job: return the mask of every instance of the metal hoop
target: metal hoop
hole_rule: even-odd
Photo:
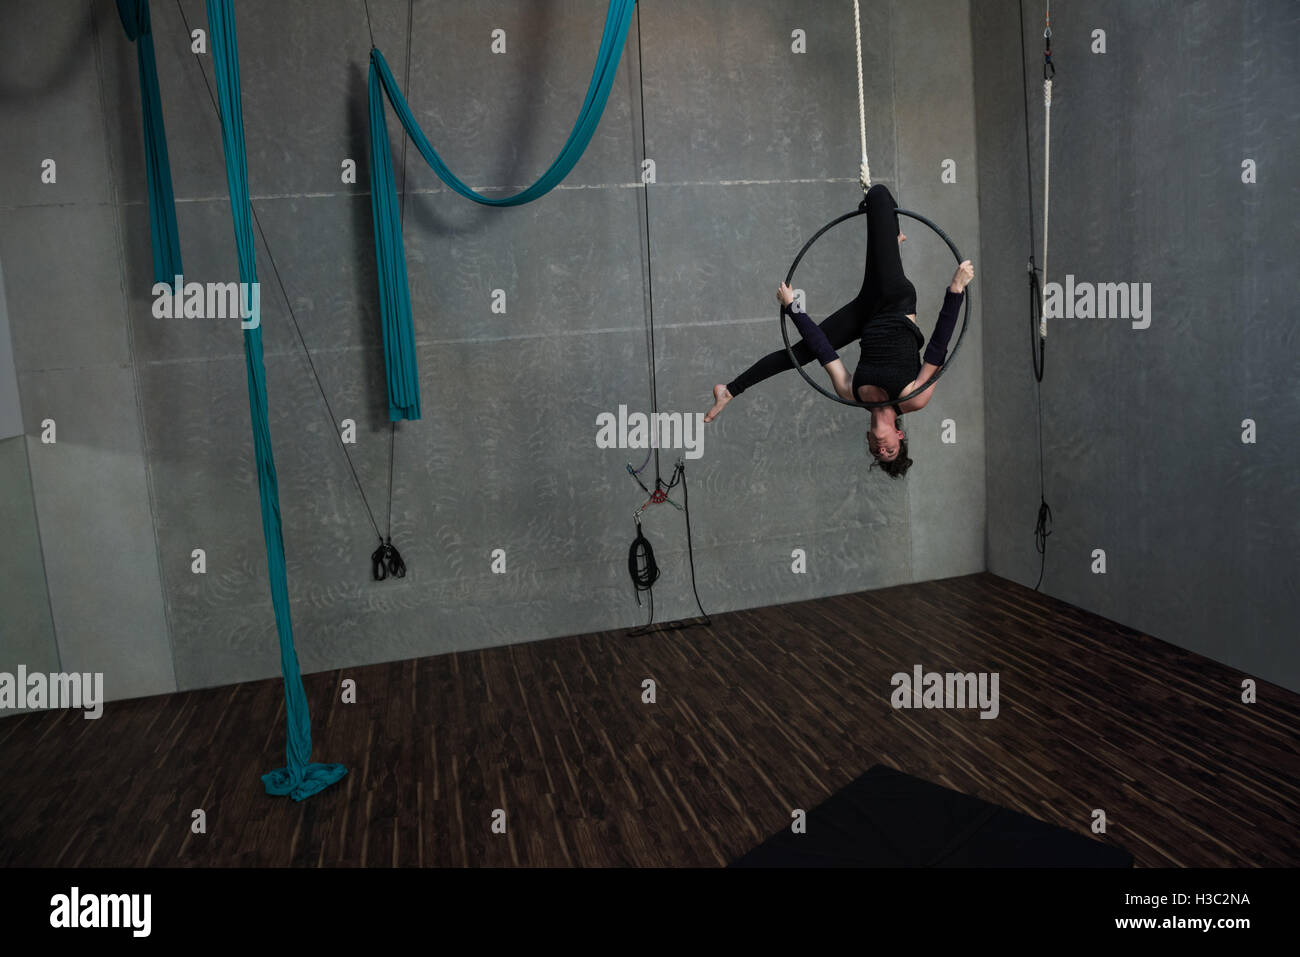
[[[888,407],[908,401],[924,392],[937,382],[944,371],[949,368],[956,356],[969,320],[971,297],[968,286],[965,297],[964,312],[961,328],[943,366],[939,367],[927,382],[919,386],[910,394],[895,399],[873,402],[847,400],[819,385],[805,370],[793,353],[784,311],[780,315],[780,325],[787,352],[796,370],[816,391],[833,400],[845,405],[869,409]],[[865,201],[856,210],[836,218],[816,232],[805,244],[794,259],[785,281],[787,285],[791,284],[797,267],[813,244],[823,235],[838,224],[866,213]],[[954,243],[940,227],[923,215],[899,208],[894,210],[897,215],[909,217],[927,226],[945,242],[952,252],[958,264],[964,260]]]

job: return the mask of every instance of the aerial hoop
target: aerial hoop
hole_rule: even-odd
[[[796,370],[819,393],[841,404],[869,409],[887,407],[902,403],[923,393],[938,380],[944,371],[949,368],[956,356],[969,320],[971,297],[968,286],[966,292],[962,324],[944,365],[938,368],[931,378],[912,392],[896,399],[873,402],[847,400],[818,384],[807,372],[794,355],[789,335],[784,310],[780,316],[780,325],[787,352]],[[840,223],[866,213],[865,199],[856,210],[838,217],[820,229],[807,241],[793,261],[785,281],[787,285],[791,284],[797,267],[810,248],[821,236]],[[927,226],[947,244],[959,265],[964,260],[955,244],[940,227],[923,215],[899,208],[894,210],[897,215],[909,217]]]

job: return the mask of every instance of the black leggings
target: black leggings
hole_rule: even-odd
[[[900,232],[895,200],[883,184],[871,186],[867,196],[868,241],[863,284],[857,296],[819,324],[834,349],[840,350],[861,337],[869,319],[881,313],[913,314],[915,310],[915,290],[904,274],[897,237]],[[726,387],[732,396],[737,396],[755,384],[793,367],[786,349],[779,349],[760,359]],[[816,356],[807,344],[801,341],[791,347],[801,366],[813,360]]]

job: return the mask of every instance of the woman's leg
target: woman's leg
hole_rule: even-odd
[[[900,230],[895,201],[888,189],[881,183],[870,188],[866,197],[868,226],[868,243],[863,285],[858,297],[863,303],[868,316],[874,315],[882,305],[903,299],[915,293],[903,270],[898,240]]]
[[[819,325],[834,349],[842,349],[859,338],[866,316],[857,301],[844,305]],[[732,397],[736,396],[757,383],[794,367],[785,349],[780,349],[769,354],[756,362],[726,386]],[[792,350],[800,365],[805,365],[814,359],[815,355],[806,343],[801,340],[792,344]]]

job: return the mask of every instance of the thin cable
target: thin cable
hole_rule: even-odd
[[[368,4],[368,0],[363,0],[365,11],[368,30],[370,38],[371,48],[375,49],[374,35],[371,21],[371,17]]]
[[[673,631],[693,627],[706,627],[711,625],[711,617],[703,608],[698,592],[693,553],[693,536],[689,513],[689,494],[684,460],[679,458],[670,481],[656,480],[655,491],[650,501],[644,504],[634,516],[637,535],[629,552],[628,567],[640,605],[640,590],[645,590],[649,597],[650,616],[645,625],[629,630],[629,636],[643,635],[653,630]],[[700,620],[671,621],[654,628],[653,585],[659,576],[659,568],[655,562],[651,545],[644,539],[639,515],[651,504],[666,502],[676,505],[666,495],[679,484],[683,487],[683,505],[678,507],[685,515],[688,544],[688,556],[693,594],[700,612]],[[632,472],[630,464],[627,471]]]
[[[686,513],[688,542],[693,592],[703,615],[695,583],[695,572],[688,510],[667,498],[667,493],[680,481],[684,482],[684,463],[679,462],[671,481],[666,484],[662,478],[660,452],[657,443],[638,469],[633,469],[629,462],[626,470],[650,497],[640,508],[635,516],[637,535],[629,554],[629,569],[640,605],[640,591],[645,590],[648,596],[649,616],[645,625],[629,631],[629,635],[640,635],[652,631],[654,620],[653,585],[660,575],[648,541],[644,538],[639,518],[641,513],[652,504],[669,503]],[[652,413],[658,414],[656,351],[655,343],[653,262],[648,194],[649,182],[642,182],[645,221],[646,275],[648,311],[647,347]],[[638,78],[643,169],[648,152],[648,144],[644,84],[644,60],[640,3],[636,7],[637,29]],[[640,476],[652,454],[655,462],[655,479],[653,493]],[[678,622],[663,627],[670,628],[690,627]],[[698,624],[709,624],[706,614],[705,621]]]
[[[1035,592],[1039,590],[1045,573],[1045,560],[1047,540],[1051,533],[1052,515],[1051,510],[1041,491],[1042,487],[1041,420],[1041,401],[1039,407],[1040,465],[1040,504],[1034,530],[1036,551],[1040,554],[1040,572],[1034,588]]]
[[[680,470],[683,492],[683,500],[688,542],[688,558],[690,566],[692,586],[694,596],[704,621],[699,624],[706,626],[711,625],[711,618],[702,606],[696,585],[696,575],[693,556],[693,545],[689,509],[689,494],[684,465]]]
[[[1019,6],[1020,18],[1020,38],[1022,54],[1022,82],[1025,132],[1026,164],[1027,170],[1032,170],[1028,105],[1027,66],[1027,53],[1024,40],[1024,1],[1020,0]],[[1036,244],[1035,239],[1033,213],[1033,190],[1032,175],[1026,178],[1028,200],[1030,239],[1030,263],[1033,263],[1032,255]]]
[[[388,516],[387,520],[388,540],[391,546],[394,499],[393,493],[395,448],[397,422],[393,420],[390,424],[390,440],[388,482]],[[404,215],[409,191],[408,186],[407,151],[409,137],[403,135],[402,156],[401,160],[403,180],[402,197],[399,213],[399,226],[404,226]],[[406,89],[410,90],[411,51],[413,24],[413,0],[408,0],[408,12],[406,58],[404,82]]]
[[[648,359],[652,412],[657,418],[657,388],[656,351],[654,329],[654,289],[648,191],[649,183],[644,181],[645,161],[647,157],[647,135],[644,84],[644,64],[640,7],[639,2],[636,6],[637,30],[638,76],[641,120],[642,150],[642,181],[645,224],[646,254],[646,270],[648,297]],[[657,444],[653,451],[656,469],[656,482],[661,476],[659,449]]]
[[[335,430],[339,421],[332,408],[306,344],[305,339],[289,299],[285,285],[271,250],[254,203],[250,196],[250,209],[260,237],[297,335],[301,344],[312,375]],[[377,535],[383,537],[363,490],[358,474],[345,445],[340,437],[339,441],[355,483]]]
[[[409,92],[411,88],[410,84],[413,23],[413,0],[408,0],[408,13],[406,55],[404,83],[405,89]],[[399,223],[404,225],[404,214],[409,190],[408,186],[407,153],[410,137],[403,134],[402,155],[402,173],[403,177],[402,200],[399,212]]]
[[[1045,348],[1044,287],[1040,284],[1037,267],[1033,259],[1033,253],[1036,245],[1033,211],[1034,207],[1027,76],[1027,53],[1024,40],[1024,9],[1023,0],[1019,0],[1018,7],[1020,18],[1020,38],[1022,53],[1022,103],[1024,118],[1027,175],[1026,179],[1028,218],[1030,237],[1030,253],[1027,266],[1029,276],[1031,349],[1035,378],[1037,382],[1042,382],[1045,366]],[[1046,255],[1046,236],[1044,242],[1044,255]]]
[[[1041,283],[1033,259],[1035,244],[1033,206],[1032,160],[1030,142],[1027,72],[1027,51],[1025,46],[1024,5],[1022,0],[1019,4],[1023,102],[1025,134],[1030,252],[1028,266],[1030,293],[1030,328],[1036,398],[1036,419],[1040,474],[1040,500],[1034,531],[1035,547],[1040,556],[1040,571],[1034,590],[1039,590],[1044,576],[1047,539],[1051,535],[1052,512],[1045,498],[1045,457],[1043,447],[1042,406],[1042,383],[1045,367],[1046,320],[1045,309],[1045,282]],[[1048,244],[1047,225],[1048,182],[1046,165],[1050,159],[1050,107],[1051,81],[1047,75],[1049,67],[1055,72],[1050,57],[1050,3],[1044,35],[1047,45],[1044,68],[1045,134],[1045,161],[1043,259],[1044,279]]]
[[[648,617],[646,624],[630,631],[629,634],[634,636],[647,633],[652,630],[654,619],[654,610],[653,589],[648,589],[647,594]]]
[[[334,414],[322,385],[287,293],[286,288],[268,242],[254,203],[250,195],[249,205],[255,224],[295,330],[301,343],[313,377],[331,420],[332,430],[336,430],[338,420]],[[340,445],[370,521],[382,546],[384,539],[364,491],[352,460],[340,438]],[[196,55],[195,61],[220,122],[220,109],[208,79]],[[180,1],[176,2],[188,35],[192,31]]]

